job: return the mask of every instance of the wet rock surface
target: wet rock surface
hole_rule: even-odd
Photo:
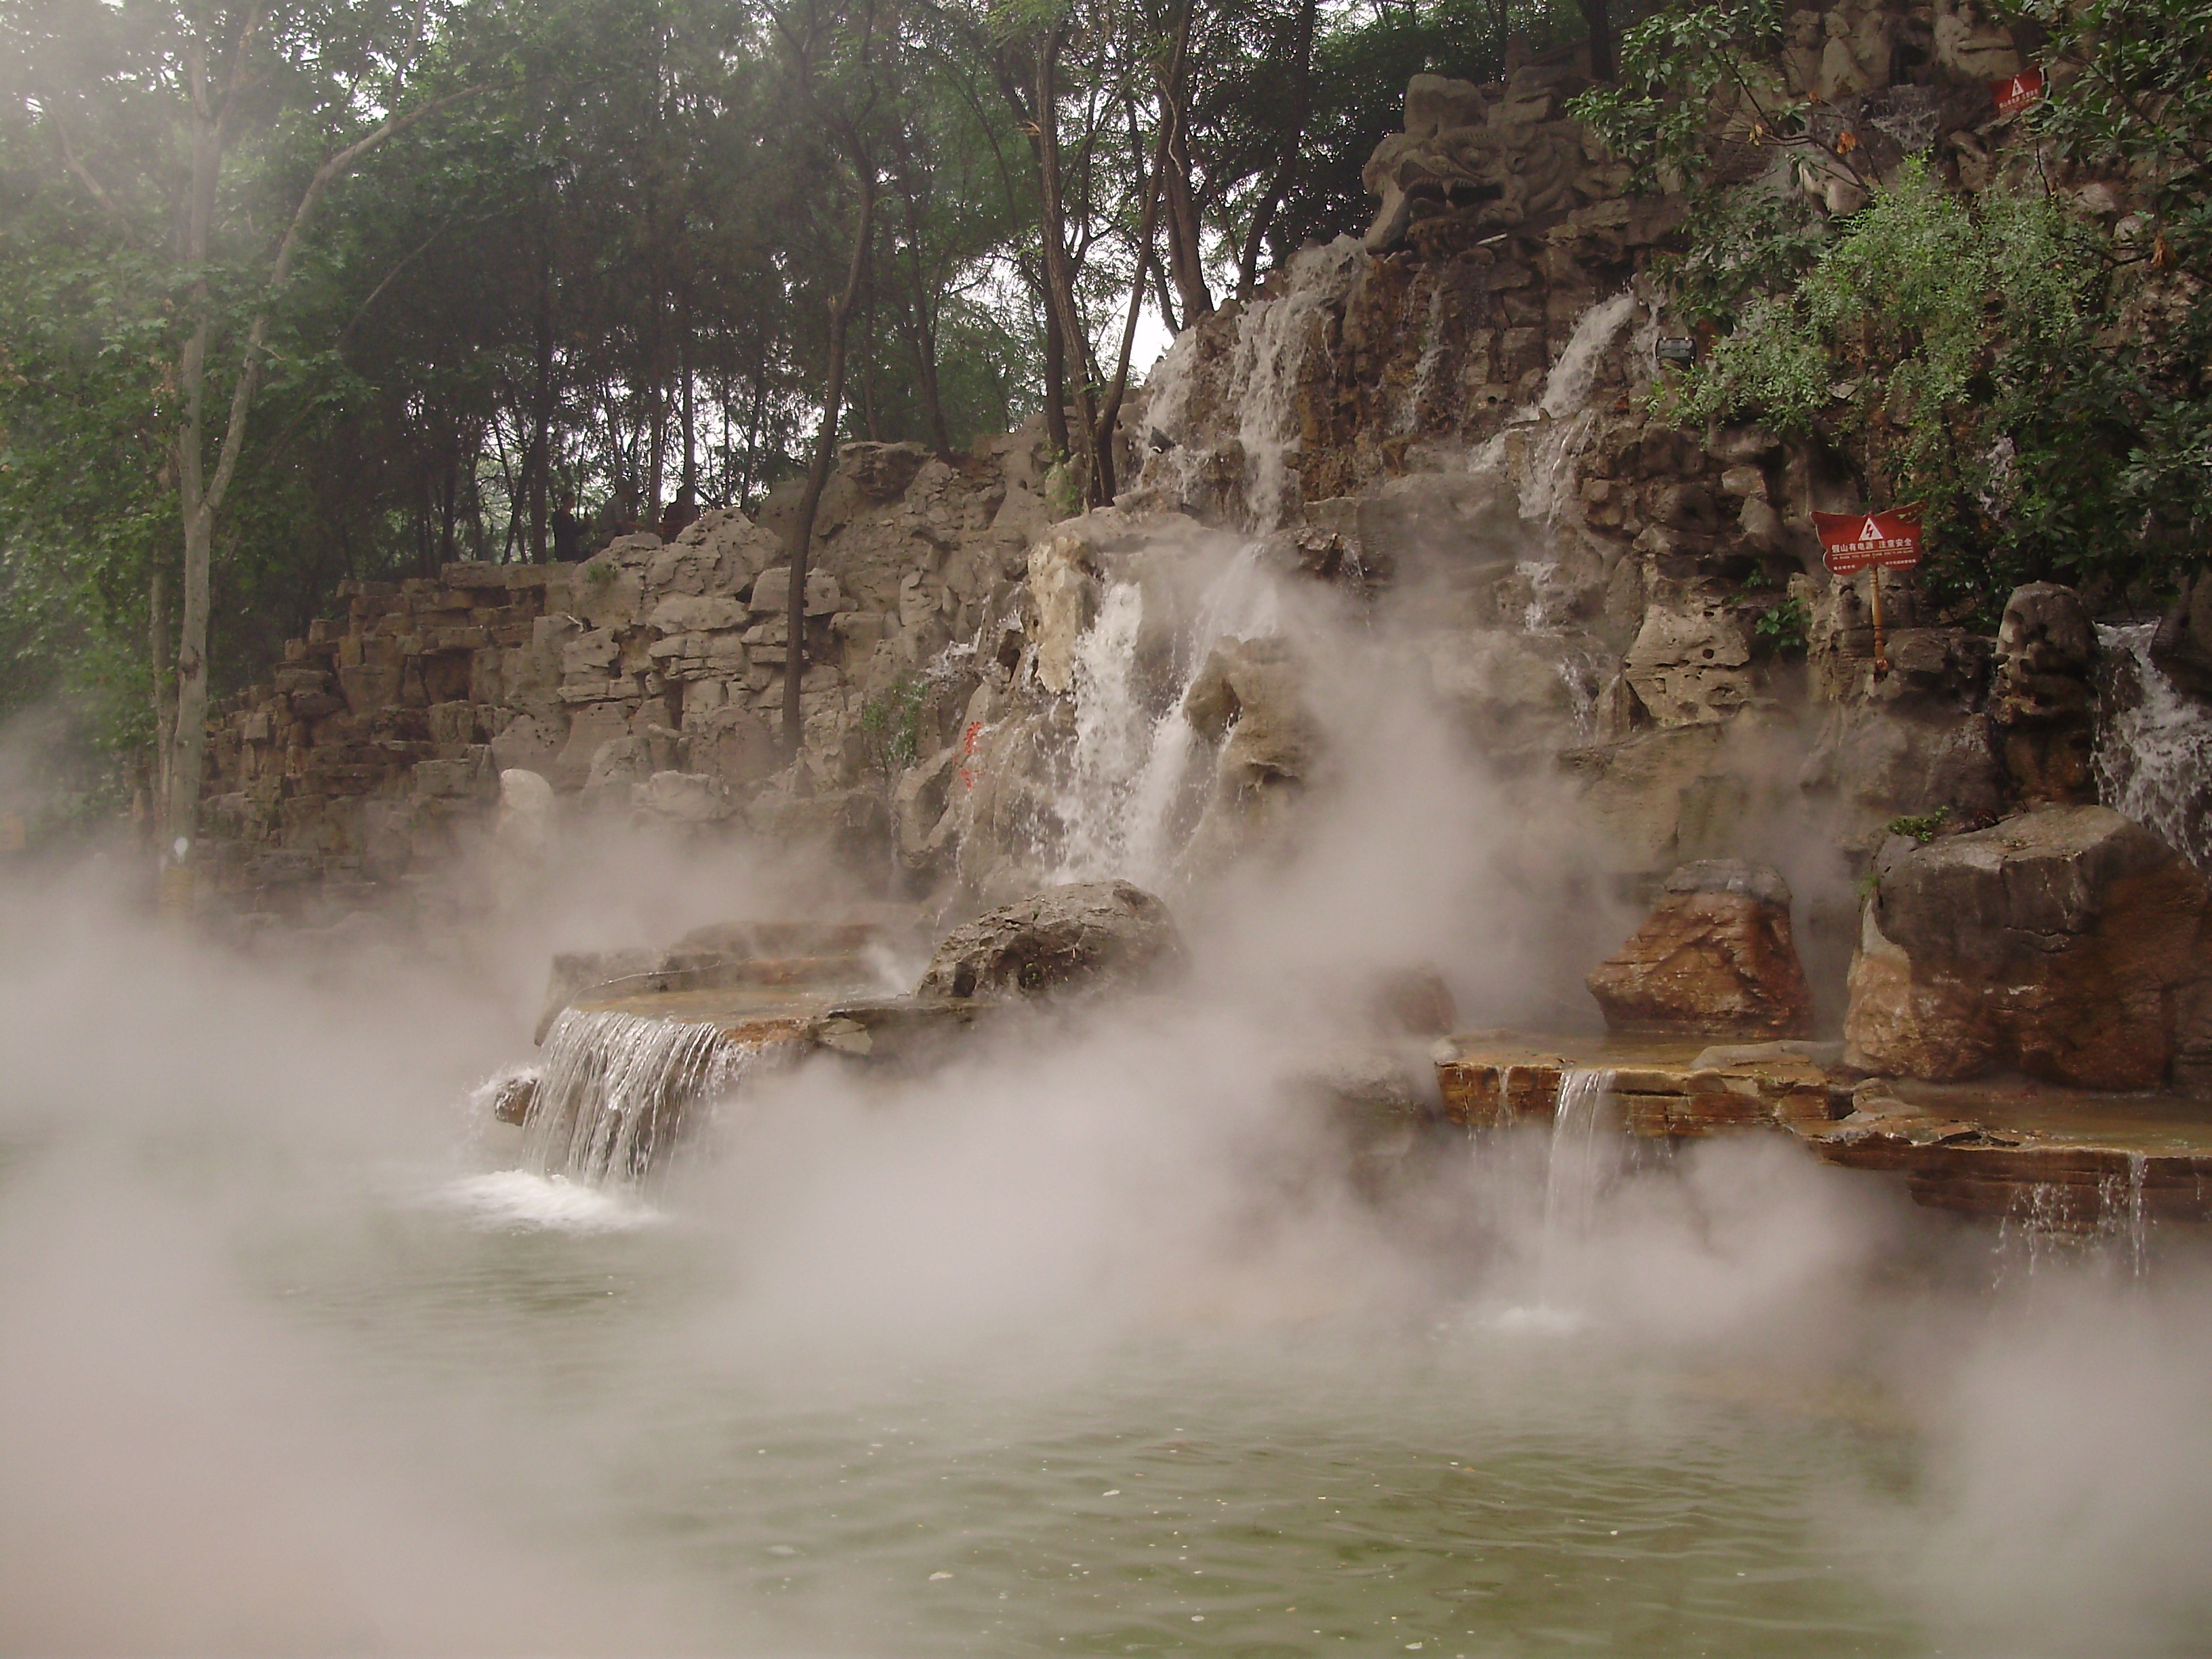
[[[1612,1030],[1750,1037],[1802,1037],[1811,1033],[1812,996],[1790,933],[1790,890],[1772,867],[1729,859],[1686,864],[1672,874],[1652,914],[1614,956],[1591,973],[1587,984]]]

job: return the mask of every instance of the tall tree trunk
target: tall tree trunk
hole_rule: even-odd
[[[834,460],[844,387],[848,328],[867,273],[875,201],[874,171],[858,146],[854,147],[858,189],[858,210],[850,262],[845,286],[830,307],[824,399],[806,483],[792,532],[783,708],[783,745],[786,755],[794,762],[799,756],[802,735],[801,692],[805,664],[805,612],[807,562],[815,520]]]
[[[526,464],[530,522],[528,562],[543,564],[547,559],[555,331],[553,327],[551,258],[549,236],[541,215],[539,231],[539,276],[535,321],[536,370],[533,393],[533,429],[530,452]]]
[[[899,179],[908,245],[907,274],[910,290],[908,309],[911,325],[907,333],[916,360],[918,379],[933,447],[939,457],[950,460],[952,448],[942,405],[938,371],[936,326],[921,251],[925,214],[912,158],[907,152],[902,128],[898,137]]]
[[[1258,263],[1265,244],[1266,234],[1283,200],[1290,178],[1299,160],[1299,150],[1310,108],[1312,58],[1317,8],[1316,0],[1301,0],[1293,48],[1296,67],[1293,100],[1276,165],[1261,201],[1255,207],[1239,264],[1238,290],[1240,297],[1249,298],[1256,286]]]
[[[1168,263],[1187,326],[1210,314],[1215,307],[1204,272],[1201,224],[1191,194],[1189,180],[1191,164],[1179,116],[1173,123],[1164,185],[1167,206]],[[1165,88],[1163,100],[1180,111],[1185,95],[1182,88]]]
[[[1148,177],[1145,181],[1137,247],[1137,258],[1113,382],[1101,408],[1095,447],[1091,504],[1101,507],[1110,502],[1115,491],[1114,438],[1130,371],[1134,337],[1142,307],[1147,271],[1154,258],[1153,240],[1168,155],[1180,113],[1171,103],[1164,106]],[[1194,0],[1182,0],[1178,8],[1168,78],[1170,86],[1181,83]],[[1142,164],[1140,150],[1133,159]]]
[[[1608,84],[1616,78],[1617,68],[1613,34],[1608,0],[1578,0],[1587,27],[1591,78]]]
[[[226,422],[212,471],[206,469],[206,369],[213,329],[214,301],[205,281],[196,283],[190,300],[198,319],[179,355],[178,384],[183,410],[173,438],[183,527],[182,605],[176,659],[176,709],[168,749],[161,823],[171,854],[181,842],[187,854],[196,833],[205,758],[211,570],[215,523],[238,467],[275,301],[288,283],[308,226],[329,187],[384,140],[475,92],[470,88],[388,118],[362,138],[327,158],[311,178],[293,213],[242,342]],[[231,82],[220,89],[209,78],[205,40],[189,29],[181,47],[190,106],[191,156],[179,250],[184,270],[204,269],[235,92],[253,82],[257,72],[247,58],[258,14],[250,7],[227,59]]]
[[[696,465],[696,432],[693,357],[693,315],[688,276],[681,288],[678,341],[682,453],[678,501],[687,520],[698,511],[698,485]]]
[[[175,692],[174,667],[167,571],[156,561],[150,580],[149,647],[155,744],[149,768],[149,825],[159,822],[157,805],[166,799],[167,774],[175,722]]]
[[[1072,368],[1074,383],[1069,400],[1076,413],[1079,452],[1062,439],[1063,451],[1089,472],[1096,450],[1097,414],[1094,389],[1085,371],[1088,349],[1074,296],[1074,274],[1066,240],[1066,220],[1059,131],[1057,68],[1062,31],[1051,31],[1036,54],[1034,96],[1042,215],[1041,228],[1048,313],[1062,343],[1063,374]]]

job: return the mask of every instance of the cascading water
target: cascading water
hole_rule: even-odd
[[[1304,250],[1293,259],[1280,297],[1245,304],[1238,319],[1221,406],[1237,410],[1237,436],[1244,460],[1243,518],[1255,531],[1273,530],[1294,514],[1300,504],[1298,483],[1290,459],[1303,442],[1295,392],[1316,319],[1341,293],[1364,256],[1356,238],[1342,237],[1325,246]],[[1152,372],[1148,421],[1153,431],[1170,434],[1186,427],[1198,331],[1190,329],[1176,340]],[[1158,450],[1146,461],[1145,477],[1176,500],[1204,495],[1203,457],[1181,446]]]
[[[1078,642],[1075,653],[1075,739],[1055,806],[1064,835],[1054,864],[1054,879],[1072,882],[1122,878],[1146,884],[1166,875],[1188,827],[1193,763],[1198,738],[1181,711],[1186,694],[1218,641],[1275,634],[1283,625],[1277,591],[1261,561],[1260,543],[1247,543],[1236,550],[1205,588],[1187,626],[1177,631],[1165,699],[1148,699],[1137,669],[1137,639],[1144,621],[1144,590],[1135,580],[1110,583],[1094,621]]]
[[[1571,1294],[1583,1247],[1593,1226],[1596,1195],[1611,1165],[1601,1137],[1605,1107],[1613,1096],[1616,1073],[1610,1068],[1573,1067],[1563,1073],[1559,1085],[1547,1162],[1545,1207],[1537,1275],[1538,1307],[1559,1314]]]
[[[2099,625],[2107,668],[2093,767],[2104,803],[2158,835],[2208,875],[2212,875],[2212,708],[2180,691],[2149,655],[2155,623]]]
[[[524,1123],[526,1164],[541,1174],[592,1183],[634,1183],[649,1175],[684,1133],[687,1114],[730,1088],[759,1052],[758,1047],[732,1043],[713,1024],[650,1018],[617,1011],[570,1011],[563,1012],[549,1032],[538,1088]]]
[[[1593,398],[1602,359],[1638,308],[1633,292],[1625,292],[1585,310],[1548,374],[1535,410],[1524,412],[1524,424],[1500,436],[1525,438],[1517,470],[1522,518],[1552,527],[1572,493],[1577,461],[1589,441],[1596,421]],[[1547,557],[1524,562],[1521,568],[1533,593],[1523,622],[1529,632],[1556,632],[1566,622],[1558,580],[1559,562],[1554,550]]]

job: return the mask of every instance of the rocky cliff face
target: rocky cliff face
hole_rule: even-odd
[[[1133,483],[1113,508],[1055,520],[1047,457],[1033,429],[943,460],[911,446],[848,445],[824,502],[809,591],[804,745],[795,767],[780,761],[786,500],[702,519],[672,544],[626,537],[578,567],[449,568],[439,580],[354,593],[349,615],[295,643],[283,673],[218,715],[213,823],[226,840],[228,879],[267,906],[285,892],[340,902],[425,874],[494,812],[500,770],[540,773],[557,792],[556,817],[609,813],[690,834],[829,841],[863,881],[969,914],[1054,881],[1128,878],[1170,890],[1285,843],[1340,780],[1383,687],[1457,732],[1460,761],[1571,794],[1588,872],[1650,885],[1686,860],[1750,857],[1778,865],[1801,897],[1800,936],[1819,997],[1834,1001],[1858,923],[1842,869],[1903,815],[1971,828],[2025,803],[2087,799],[2102,773],[2087,748],[2100,653],[2085,619],[2045,594],[1993,639],[1957,625],[1893,576],[1884,594],[1892,673],[1875,678],[1867,585],[1824,573],[1810,514],[1865,506],[1828,458],[1753,428],[1677,433],[1646,412],[1675,324],[1650,270],[1680,204],[1623,195],[1624,173],[1563,111],[1574,78],[1539,66],[1492,88],[1416,77],[1406,122],[1368,168],[1379,212],[1366,235],[1305,250],[1260,294],[1187,331],[1158,367],[1119,434]],[[1857,160],[1839,172],[1832,148],[1773,146],[1744,181],[1849,211],[1863,179],[1921,152],[1972,188],[2008,165],[2007,131],[1985,82],[2018,62],[2010,37],[1973,12],[1854,1],[1797,15],[1769,92],[1817,96]]]

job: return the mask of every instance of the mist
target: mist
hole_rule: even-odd
[[[2212,1262],[2167,1229],[2141,1279],[2122,1251],[2053,1250],[1918,1211],[1882,1181],[1820,1168],[1779,1138],[1698,1143],[1613,1170],[1586,1233],[1547,1264],[1543,1135],[1443,1139],[1364,1181],[1342,1121],[1301,1080],[1364,1026],[1359,988],[1375,969],[1426,961],[1448,976],[1466,1027],[1545,1016],[1628,920],[1527,787],[1462,763],[1456,736],[1389,673],[1355,656],[1319,692],[1345,771],[1277,860],[1181,901],[1194,958],[1182,984],[1119,1005],[1011,1019],[930,1075],[885,1085],[819,1061],[753,1076],[689,1160],[649,1193],[514,1194],[515,1132],[488,1120],[477,1085],[528,1056],[544,954],[552,944],[640,943],[708,918],[846,903],[820,870],[732,852],[678,855],[617,832],[580,850],[538,901],[426,951],[398,930],[240,950],[158,930],[94,868],[9,888],[0,977],[0,1645],[13,1652],[999,1652],[1048,1640],[1052,1628],[994,1626],[990,1563],[1049,1554],[1079,1587],[1092,1547],[1152,1548],[1111,1516],[1129,1456],[1204,1462],[1218,1481],[1285,1459],[1322,1493],[1360,1467],[1456,1474],[1525,1442],[1589,1480],[1714,1483],[1707,1502],[1776,1504],[1771,1525],[1870,1588],[1868,1650],[2066,1654],[2195,1651],[2212,1626]],[[1534,1614],[1447,1647],[1452,1652],[1547,1651]],[[1529,1320],[1539,1269],[1569,1288],[1571,1322]],[[1407,1557],[1444,1582],[1462,1545],[1408,1535]],[[904,1471],[857,1521],[836,1491]],[[1614,1502],[1546,1494],[1540,1478],[1497,1510]],[[1019,1485],[1074,1479],[1090,1510]],[[1047,1596],[1061,1635],[1094,1628]],[[1644,1648],[1676,1651],[1695,1618]]]

